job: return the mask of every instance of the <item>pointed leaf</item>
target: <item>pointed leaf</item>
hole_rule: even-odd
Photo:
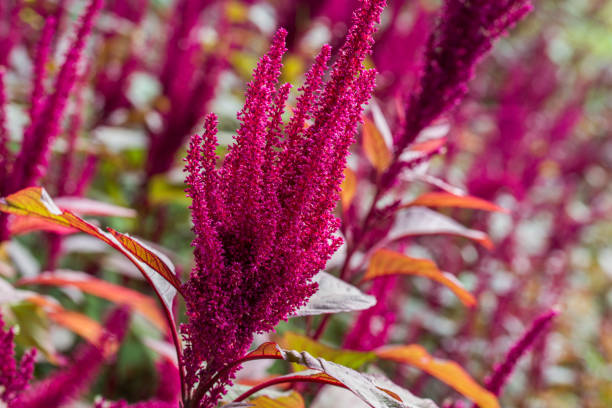
[[[108,300],[114,302],[127,304],[144,315],[148,320],[165,333],[167,329],[166,321],[164,316],[153,299],[139,292],[95,278],[87,274],[79,272],[63,270],[52,272],[46,272],[30,279],[23,279],[18,282],[19,285],[28,285],[32,284],[58,286],[70,286],[78,288],[82,291]]]
[[[439,270],[435,263],[430,260],[414,258],[404,255],[398,252],[392,251],[385,249],[379,249],[372,257],[365,275],[362,280],[367,281],[378,277],[398,274],[403,275],[409,275],[422,276],[431,279],[448,287],[461,301],[466,306],[471,307],[476,304],[476,300],[472,294],[466,290],[458,280],[453,275]]]
[[[373,376],[362,374],[350,368],[319,358],[315,358],[306,351],[301,352],[283,349],[274,343],[268,342],[261,345],[241,359],[240,363],[251,360],[264,358],[279,359],[302,365],[310,369],[296,373],[274,378],[253,388],[236,400],[241,401],[256,392],[268,386],[290,382],[314,382],[338,386],[348,389],[370,406],[376,408],[437,408],[432,401],[419,398],[393,384],[394,391],[383,385],[392,383],[388,380],[382,381]]]
[[[126,256],[136,266],[151,285],[164,305],[166,315],[174,327],[174,320],[172,312],[172,303],[177,291],[180,291],[180,283],[174,273],[174,266],[167,258],[133,238],[115,231],[106,232],[94,225],[87,222],[70,212],[60,210],[43,188],[37,187],[29,187],[8,196],[0,200],[0,210],[12,214],[37,216],[60,225],[77,229],[100,239]]]
[[[37,216],[29,216],[9,215],[8,227],[10,235],[14,236],[36,231],[45,231],[63,235],[70,234],[77,232],[76,229],[56,224],[55,222],[44,219]]]
[[[433,358],[421,345],[409,345],[405,346],[391,346],[376,350],[376,354],[383,359],[411,365],[416,367],[424,371],[450,386],[463,395],[473,401],[482,408],[499,408],[500,406],[496,397],[490,392],[478,384],[463,368],[453,361],[444,360]]]
[[[272,342],[265,342],[260,345],[254,350],[250,352],[244,357],[240,361],[246,361],[264,358],[275,359],[283,359],[280,347],[276,343]]]
[[[380,131],[379,131],[374,122],[367,118],[364,118],[363,130],[362,135],[362,140],[364,152],[369,161],[378,172],[382,172],[386,170],[390,164],[392,159],[391,150]]]
[[[155,250],[137,239],[126,234],[121,233],[109,228],[109,232],[120,241],[123,246],[132,254],[162,276],[176,288],[179,289],[181,284],[176,275],[173,264],[171,262],[166,256]]]
[[[491,211],[503,212],[507,213],[507,210],[488,201],[472,196],[465,196],[457,195],[446,192],[429,192],[420,196],[413,201],[403,206],[404,207],[420,206],[429,207],[448,207],[472,209]]]
[[[328,273],[321,271],[313,279],[319,286],[317,291],[309,300],[307,304],[293,314],[293,316],[303,316],[323,314],[329,314],[362,310],[368,309],[376,304],[376,298],[365,294],[355,287],[339,279]]]
[[[342,208],[345,212],[349,208],[355,195],[356,190],[357,178],[355,172],[348,167],[346,167],[344,171],[344,178],[341,187],[340,195],[342,206]]]
[[[493,244],[489,237],[484,232],[467,228],[448,217],[424,207],[413,207],[401,210],[397,214],[395,222],[387,237],[386,242],[394,241],[403,237],[425,235],[454,235],[467,238],[479,243],[487,249],[493,249]]]
[[[306,371],[299,374],[305,378],[310,373],[324,381],[329,381],[329,377],[351,391],[364,402],[370,406],[376,408],[386,408],[391,407],[403,408],[407,407],[412,408],[433,408],[437,406],[431,401],[419,398],[411,394],[406,390],[403,398],[393,391],[380,385],[376,377],[360,373],[347,367],[319,358],[315,358],[306,352],[302,352],[281,350],[284,360],[306,366],[314,371]],[[331,382],[327,382],[333,385],[338,385]],[[323,373],[328,377],[321,376]]]
[[[283,337],[282,344],[289,349],[295,349],[305,351],[317,356],[324,358],[329,361],[346,366],[353,369],[357,369],[365,364],[375,360],[376,356],[374,353],[339,349],[335,349],[313,340],[308,337],[296,334],[288,331]]]

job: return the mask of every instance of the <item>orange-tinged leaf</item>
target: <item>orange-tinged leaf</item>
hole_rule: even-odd
[[[363,138],[362,141],[365,154],[372,165],[380,172],[382,172],[386,170],[390,164],[392,159],[392,153],[383,136],[374,123],[374,122],[367,118],[364,118],[363,130],[362,134]]]
[[[430,408],[435,406],[430,401],[419,398],[402,388],[383,378],[360,373],[352,369],[319,357],[314,357],[306,351],[286,350],[273,343],[268,342],[261,345],[256,349],[238,361],[242,363],[250,359],[267,358],[281,359],[291,363],[295,363],[305,366],[308,370],[273,378],[252,388],[235,399],[236,403],[242,401],[261,389],[274,385],[290,382],[313,382],[333,385],[348,389],[363,401],[371,407],[375,408],[409,406],[417,408]]]
[[[364,281],[373,279],[378,277],[398,274],[403,275],[412,275],[425,277],[440,283],[448,287],[461,301],[466,306],[471,307],[476,304],[476,300],[472,294],[466,290],[458,280],[452,275],[448,273],[440,271],[433,261],[426,259],[412,258],[401,253],[385,249],[380,249],[372,256],[366,273],[363,278]]]
[[[75,287],[84,292],[118,303],[123,303],[128,305],[138,311],[163,332],[167,329],[166,321],[162,313],[158,308],[156,302],[151,298],[139,292],[95,278],[87,274],[71,271],[56,271],[43,273],[33,278],[23,279],[18,282],[19,285],[33,284],[57,286],[70,286]]]
[[[64,235],[73,233],[77,231],[76,229],[56,224],[57,223],[35,216],[29,216],[9,215],[8,227],[11,236],[23,234],[35,231],[46,231]]]
[[[342,205],[342,209],[345,211],[349,208],[352,202],[356,192],[357,179],[356,175],[354,171],[347,166],[344,171],[344,178],[341,187],[340,196]]]
[[[450,386],[463,395],[473,401],[482,408],[498,408],[500,407],[497,397],[476,382],[463,368],[453,361],[439,359],[432,357],[421,345],[407,345],[405,346],[390,346],[375,350],[378,357],[382,359],[389,360],[414,366],[424,371]]]
[[[429,192],[420,196],[413,201],[403,206],[404,207],[416,206],[435,207],[449,207],[473,209],[489,211],[503,212],[507,212],[509,211],[488,201],[472,196],[465,196],[457,195],[447,192]]]
[[[240,360],[246,361],[254,359],[266,358],[277,359],[283,359],[283,355],[280,348],[276,343],[272,342],[264,342],[254,350],[250,352]]]
[[[159,253],[155,253],[152,248],[147,247],[142,243],[136,239],[126,234],[121,233],[109,228],[110,233],[121,242],[121,244],[140,260],[145,263],[160,274],[176,288],[179,289],[181,284],[173,270],[168,265],[168,261],[162,260]]]
[[[181,290],[179,281],[174,274],[174,268],[170,260],[133,238],[115,231],[106,232],[96,226],[85,221],[69,211],[62,211],[53,201],[44,189],[39,187],[29,187],[8,196],[0,200],[0,211],[20,215],[37,216],[60,225],[74,228],[91,235],[103,241],[126,256],[139,270],[153,288],[163,304],[167,318],[171,320],[174,326],[174,319],[172,311],[172,303],[177,291]]]
[[[427,155],[432,153],[438,150],[445,145],[447,141],[447,137],[440,137],[442,138],[431,139],[426,141],[420,142],[415,143],[409,146],[409,150],[422,153]]]
[[[289,395],[281,396],[274,398],[267,396],[262,396],[252,399],[248,401],[253,407],[258,408],[305,408],[305,403],[303,398],[298,392],[292,391]]]
[[[102,326],[96,321],[81,313],[65,310],[59,303],[39,295],[33,295],[27,298],[29,302],[37,305],[43,308],[49,318],[58,324],[74,332],[94,344],[98,344],[103,331]]]

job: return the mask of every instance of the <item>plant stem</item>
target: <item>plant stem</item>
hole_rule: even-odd
[[[306,382],[322,384],[334,385],[339,387],[349,389],[345,385],[318,378],[293,377],[280,377],[278,378],[272,379],[262,383],[250,389],[244,393],[234,400],[234,402],[240,402],[244,400],[255,393],[263,389],[277,384],[286,383]]]

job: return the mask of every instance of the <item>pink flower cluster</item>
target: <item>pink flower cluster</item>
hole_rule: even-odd
[[[353,25],[334,65],[329,80],[323,85],[323,75],[330,56],[330,47],[324,46],[308,73],[290,120],[285,125],[283,117],[290,89],[288,83],[277,88],[286,33],[282,28],[275,34],[270,50],[260,61],[248,86],[244,108],[238,115],[241,125],[221,168],[216,170],[216,116],[207,116],[204,134],[192,138],[186,162],[188,194],[193,200],[192,209],[196,266],[184,288],[189,322],[182,327],[187,343],[185,354],[188,384],[193,385],[197,380],[209,389],[200,406],[214,406],[233,374],[227,371],[225,378],[211,377],[244,353],[252,342],[253,334],[269,330],[307,301],[317,287],[310,280],[325,264],[341,242],[336,235],[338,221],[333,214],[337,201],[345,162],[362,110],[373,89],[375,71],[363,69],[363,61],[370,51],[373,35],[385,0],[366,0],[354,14]]]

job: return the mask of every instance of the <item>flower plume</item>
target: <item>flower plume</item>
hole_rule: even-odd
[[[8,403],[8,407],[17,407],[14,404],[18,396],[28,388],[28,383],[32,376],[34,365],[34,358],[37,350],[33,349],[24,354],[19,365],[15,360],[15,355],[14,332],[12,328],[4,332],[4,321],[0,313],[0,402]]]
[[[248,85],[244,107],[238,115],[241,125],[221,167],[216,169],[216,115],[207,116],[203,134],[192,136],[186,164],[188,195],[193,199],[192,210],[196,264],[184,289],[189,321],[182,329],[188,343],[185,354],[189,386],[197,381],[210,387],[200,406],[214,406],[234,373],[229,370],[211,380],[212,376],[244,353],[252,341],[253,333],[267,331],[302,305],[317,288],[310,280],[323,266],[341,242],[335,235],[339,223],[332,212],[336,205],[346,159],[362,110],[373,89],[375,72],[364,68],[362,64],[371,47],[373,34],[385,1],[368,0],[355,12],[352,26],[327,83],[323,84],[323,77],[330,55],[330,46],[324,46],[308,73],[291,120],[284,124],[283,115],[290,88],[288,84],[277,86],[285,50],[286,30],[280,29],[274,36],[269,52],[261,58]]]
[[[530,0],[502,0],[498,1],[480,0],[446,0],[439,21],[429,38],[425,53],[424,63],[416,91],[411,94],[405,108],[402,130],[395,135],[395,155],[397,159],[408,145],[413,142],[421,131],[440,115],[453,107],[466,95],[468,82],[472,79],[476,65],[491,48],[495,40],[527,14],[532,8]],[[388,171],[386,182],[390,182],[401,166],[397,161]]]
[[[500,395],[504,385],[512,373],[520,358],[533,346],[535,341],[545,332],[550,325],[552,321],[559,313],[556,309],[552,309],[541,315],[534,321],[529,329],[511,348],[508,352],[504,360],[501,364],[497,365],[494,371],[486,381],[486,387],[496,395]]]

